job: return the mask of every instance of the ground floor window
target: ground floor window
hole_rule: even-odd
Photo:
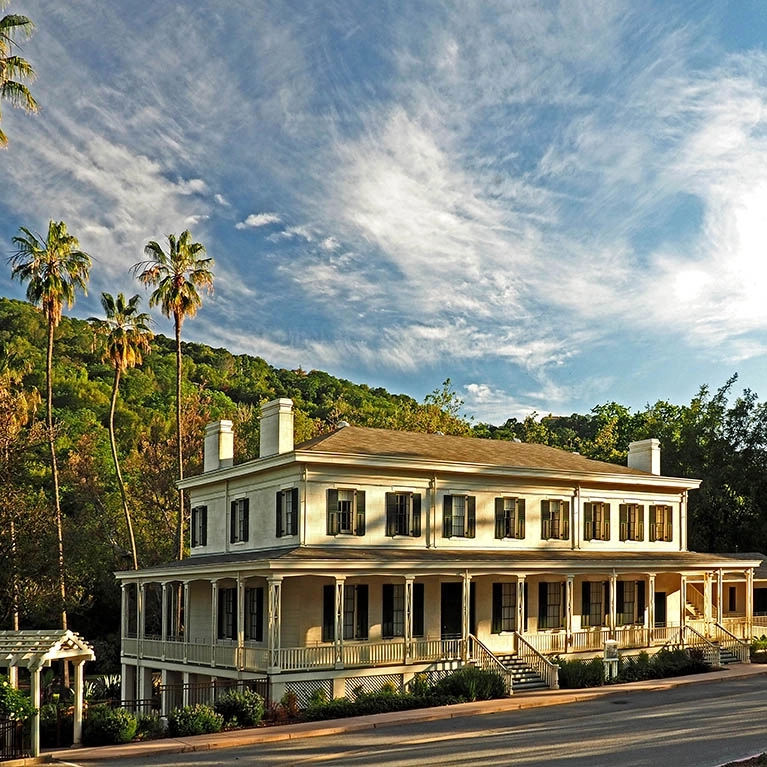
[[[263,642],[264,606],[264,587],[245,588],[245,639],[259,642]]]
[[[405,584],[384,584],[382,591],[382,637],[388,638],[404,636],[405,630]],[[420,583],[413,583],[412,630],[413,636],[419,637],[424,635],[424,585]]]
[[[581,624],[583,628],[594,627],[600,627],[605,625],[606,610],[606,606],[609,602],[609,583],[603,582],[584,581],[582,584],[582,603]]]
[[[516,583],[505,582],[492,584],[492,622],[491,633],[512,632],[516,630],[516,623],[517,601],[516,597],[517,587]]]
[[[645,600],[645,581],[618,581],[616,585],[616,616],[618,625],[626,625],[635,623],[644,624]]]
[[[218,590],[218,639],[237,639],[237,609],[236,588],[223,588]]]
[[[553,629],[562,627],[562,592],[565,585],[561,582],[541,582],[539,585],[539,617],[538,624],[540,629]]]

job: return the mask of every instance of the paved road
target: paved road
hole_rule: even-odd
[[[150,767],[157,765],[180,767],[215,767],[237,763],[254,767],[424,767],[431,765],[462,767],[509,765],[516,767],[666,767],[710,767],[767,750],[767,678],[755,677],[653,692],[635,692],[625,695],[616,694],[591,701],[482,716],[401,725],[360,732],[211,751],[89,762],[87,767]]]

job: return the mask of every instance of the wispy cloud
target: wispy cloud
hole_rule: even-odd
[[[280,216],[275,213],[267,212],[262,213],[248,215],[243,221],[238,222],[234,227],[239,230],[248,229],[254,229],[270,225],[271,224],[279,223],[281,220]]]

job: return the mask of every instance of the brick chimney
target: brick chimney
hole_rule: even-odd
[[[628,455],[628,467],[657,475],[661,474],[661,452],[659,440],[651,438],[630,443]]]
[[[208,472],[233,466],[233,437],[232,422],[227,420],[220,420],[207,425],[205,430],[204,453],[204,464],[203,471]]]
[[[294,447],[294,426],[293,403],[291,399],[281,398],[267,403],[261,406],[260,429],[260,440],[259,457],[263,458],[292,451]]]

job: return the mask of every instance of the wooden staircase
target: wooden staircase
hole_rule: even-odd
[[[514,693],[543,690],[547,690],[548,686],[538,672],[524,662],[515,654],[496,654],[496,658],[509,670],[512,676],[512,687]]]

